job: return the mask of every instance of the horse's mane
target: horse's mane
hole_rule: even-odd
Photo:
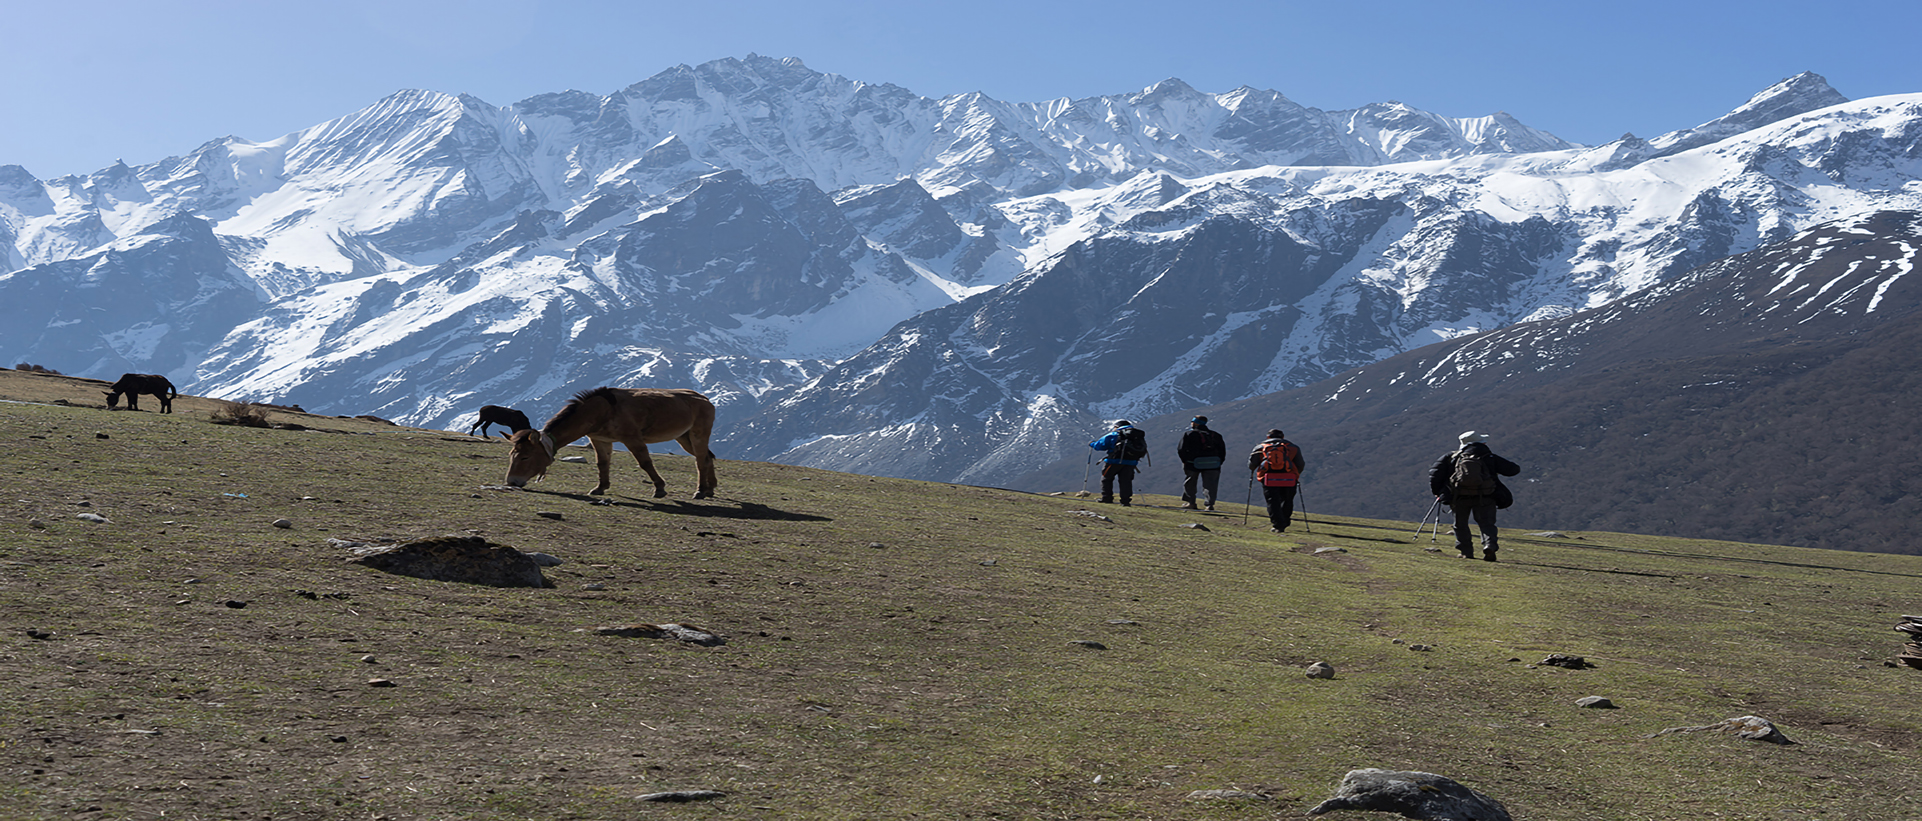
[[[543,429],[553,428],[558,424],[563,422],[579,411],[581,405],[588,400],[597,398],[606,400],[611,405],[619,405],[613,387],[603,386],[580,391],[570,398],[556,414],[548,420]]]

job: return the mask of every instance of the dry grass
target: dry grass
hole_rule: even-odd
[[[719,499],[694,502],[691,459],[657,454],[672,497],[656,501],[631,461],[615,467],[612,505],[589,498],[594,466],[561,462],[532,492],[499,491],[505,448],[477,437],[291,414],[307,431],[209,425],[214,403],[182,395],[172,416],[100,410],[97,388],[80,380],[1,373],[0,397],[55,404],[0,404],[7,514],[0,536],[0,727],[0,818],[631,818],[667,811],[703,817],[858,818],[1266,818],[1299,816],[1356,766],[1421,769],[1451,775],[1532,819],[1881,819],[1920,817],[1921,671],[1883,666],[1901,644],[1895,617],[1916,610],[1922,559],[1592,533],[1553,538],[1511,533],[1501,565],[1445,559],[1405,523],[1315,519],[1311,533],[1267,534],[1261,519],[1144,508],[724,460]],[[326,538],[414,537],[465,532],[562,557],[552,590],[499,590],[394,577],[348,565]],[[1799,743],[1786,747],[1653,731],[1747,714],[1767,716]],[[730,639],[715,649],[582,632],[632,622],[696,624]],[[720,789],[727,798],[668,811],[634,796],[674,789]],[[1269,803],[1192,802],[1190,790],[1263,790]],[[1555,651],[1587,656],[1597,668],[1575,672],[1530,664]],[[1614,698],[1620,710],[1580,710],[1572,702],[1591,693]],[[1338,668],[1334,681],[1308,680],[1301,667],[1322,659]]]

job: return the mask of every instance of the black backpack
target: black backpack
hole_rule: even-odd
[[[1450,489],[1454,495],[1464,497],[1493,496],[1496,491],[1496,480],[1487,458],[1491,454],[1484,448],[1472,447],[1458,452],[1450,481]]]
[[[1118,441],[1115,451],[1117,458],[1125,460],[1138,460],[1147,456],[1148,450],[1145,440],[1145,433],[1139,429],[1130,427],[1118,431]]]

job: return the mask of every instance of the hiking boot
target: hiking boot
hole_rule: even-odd
[[[1465,559],[1471,559],[1475,558],[1473,548],[1458,548],[1458,551],[1461,557]]]
[[[1214,505],[1212,502],[1205,505],[1205,510],[1212,513],[1215,509]]]
[[[1270,531],[1276,533],[1285,533],[1286,529],[1287,528],[1271,526]]]
[[[1131,501],[1123,499],[1120,503],[1121,506],[1126,507],[1131,507]]]
[[[1190,510],[1194,510],[1198,509],[1196,504],[1192,501],[1185,501],[1180,507],[1179,509]]]
[[[1494,549],[1484,549],[1482,560],[1486,562],[1496,562],[1497,558],[1496,555],[1498,551]]]

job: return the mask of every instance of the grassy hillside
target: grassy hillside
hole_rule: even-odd
[[[1500,565],[1451,559],[1410,523],[1321,518],[1280,538],[1255,517],[1177,511],[1165,496],[1128,510],[1075,499],[722,461],[718,499],[694,502],[691,459],[658,455],[671,496],[655,501],[632,461],[616,466],[611,506],[591,503],[592,464],[562,463],[532,491],[498,491],[506,453],[501,440],[283,413],[308,431],[211,425],[213,403],[182,396],[173,415],[103,411],[96,387],[76,380],[0,373],[1,480],[7,512],[0,534],[0,769],[0,818],[621,819],[641,817],[1211,819],[1297,817],[1358,766],[1442,772],[1502,801],[1521,819],[1881,819],[1922,817],[1922,670],[1885,665],[1899,648],[1898,615],[1922,611],[1922,558],[1591,533],[1509,534]],[[422,537],[461,533],[560,557],[551,589],[497,589],[396,577],[349,564],[328,538]],[[1797,744],[1779,747],[1704,734],[1648,735],[1751,713],[1773,720]],[[693,624],[728,638],[720,648],[594,634],[593,628],[638,622]],[[674,810],[635,800],[644,793],[702,789],[727,795]],[[1212,788],[1258,791],[1273,801],[1196,801],[1187,794]],[[1581,654],[1597,666],[1577,671],[1535,664],[1551,653]],[[1609,696],[1620,710],[1575,707],[1587,695]],[[1332,681],[1302,674],[1314,660],[1335,665]]]

